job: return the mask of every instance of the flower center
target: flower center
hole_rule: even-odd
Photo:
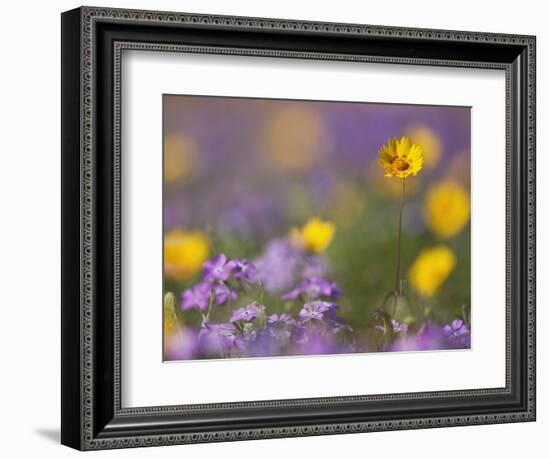
[[[406,160],[401,158],[397,158],[395,161],[395,168],[400,171],[405,171],[409,169],[410,165],[410,163]]]

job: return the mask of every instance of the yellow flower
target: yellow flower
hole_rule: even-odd
[[[301,229],[293,228],[290,233],[291,242],[301,247],[310,252],[317,254],[323,252],[331,242],[333,238],[335,230],[335,227],[333,223],[327,221],[323,221],[318,218],[311,218]]]
[[[274,167],[282,172],[301,173],[307,171],[324,159],[330,149],[330,143],[324,121],[319,112],[299,102],[294,102],[284,108],[276,109],[269,118],[265,128],[260,134],[259,143],[261,150],[266,152],[269,160],[269,167]]]
[[[171,134],[164,137],[164,176],[167,183],[181,182],[186,183],[196,171],[199,165],[199,155],[195,143],[189,138],[183,135]]]
[[[439,136],[433,129],[423,125],[412,125],[405,130],[412,143],[417,144],[422,149],[424,160],[424,164],[427,168],[432,169],[437,165],[441,157],[443,146]]]
[[[470,201],[468,192],[464,187],[454,181],[448,180],[434,185],[428,192],[425,201],[424,211],[427,224],[432,231],[441,239],[447,239],[459,233],[468,221],[470,213]]]
[[[164,241],[164,267],[166,276],[181,281],[189,279],[201,269],[204,262],[208,257],[209,252],[208,241],[204,234],[200,232],[188,232],[176,229],[165,234]]]
[[[453,252],[445,246],[441,245],[430,249],[423,250],[418,256],[409,270],[409,280],[412,286],[423,295],[428,296],[433,296],[438,289],[447,278],[454,268],[456,264],[456,258]]]
[[[380,158],[379,162],[386,172],[385,177],[397,177],[401,179],[405,179],[410,175],[416,175],[422,169],[423,163],[423,151],[418,145],[414,144],[406,137],[403,137],[399,140],[393,137],[389,140],[387,145],[383,145],[378,154]]]

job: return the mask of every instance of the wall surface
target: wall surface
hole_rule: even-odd
[[[73,456],[77,453],[59,445],[60,295],[60,12],[80,5],[73,0],[51,2],[10,2],[2,6],[0,94],[1,131],[0,138],[0,235],[0,348],[2,364],[0,382],[0,448],[3,456]],[[99,1],[95,4],[105,6],[344,22],[528,34],[537,35],[538,69],[538,277],[538,387],[549,386],[549,372],[550,335],[543,330],[550,316],[547,306],[550,296],[544,282],[550,274],[548,234],[550,230],[549,204],[550,184],[543,173],[550,165],[550,144],[544,128],[550,123],[550,61],[549,57],[550,36],[544,2],[534,0],[514,1],[504,0],[483,2],[471,0],[456,2],[425,1],[359,2],[351,0],[311,1],[282,0],[267,2],[239,0],[131,0]],[[109,456],[254,456],[337,456],[347,452],[363,456],[462,457],[488,451],[494,456],[511,457],[533,452],[534,456],[542,456],[543,438],[550,428],[550,398],[546,389],[538,389],[538,421],[533,423],[321,437],[104,452]]]

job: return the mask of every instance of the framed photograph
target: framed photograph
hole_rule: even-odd
[[[527,421],[535,420],[535,39],[527,36],[83,7],[62,14],[62,444],[83,450]]]

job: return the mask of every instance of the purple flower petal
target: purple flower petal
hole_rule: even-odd
[[[217,353],[221,350],[230,350],[232,347],[237,346],[238,336],[236,327],[231,323],[223,323],[219,324],[206,322],[207,323],[203,323],[199,338],[202,349],[208,353]]]
[[[247,280],[251,281],[255,280],[257,273],[257,269],[255,265],[249,261],[245,259],[237,259],[232,261],[233,268],[232,271],[234,278]]]
[[[303,294],[310,300],[318,299],[321,297],[325,297],[334,300],[338,299],[341,295],[342,291],[335,283],[319,278],[310,278],[301,282],[296,288],[280,297],[284,300],[294,300]]]
[[[257,268],[257,274],[256,278],[262,285],[265,290],[270,293],[279,293],[291,287],[295,280],[296,272],[300,263],[300,252],[295,248],[285,239],[273,239],[267,246],[262,256],[255,261],[255,265]]]
[[[211,292],[211,286],[207,283],[201,282],[191,288],[185,290],[182,294],[182,299],[181,308],[186,311],[191,309],[195,309],[203,311],[207,308],[210,298]]]
[[[408,325],[404,323],[400,323],[395,320],[391,320],[392,325],[394,333],[399,333],[406,334],[408,330]]]
[[[302,292],[301,288],[296,288],[286,293],[281,296],[281,299],[285,301],[294,300],[298,298]]]
[[[227,258],[224,254],[220,254],[207,261],[203,264],[204,270],[204,281],[224,281],[228,279],[231,273],[234,266],[233,262],[231,261],[228,262]]]
[[[450,324],[444,325],[442,328],[443,333],[447,340],[448,345],[449,345],[453,348],[470,348],[470,331],[467,325],[460,319],[456,319]]]
[[[339,307],[338,305],[327,302],[321,301],[313,301],[315,302],[306,303],[300,311],[299,313],[299,317],[302,322],[306,322],[312,320],[320,321],[326,318],[333,317]]]
[[[235,301],[237,298],[237,293],[225,284],[216,284],[213,288],[213,292],[216,304],[220,305],[224,304],[229,301]]]
[[[453,329],[455,330],[459,330],[463,325],[463,321],[460,319],[455,319],[457,320],[453,320],[451,324]]]
[[[266,308],[262,305],[253,303],[232,311],[230,320],[232,323],[238,321],[243,321],[248,322],[253,320]]]

